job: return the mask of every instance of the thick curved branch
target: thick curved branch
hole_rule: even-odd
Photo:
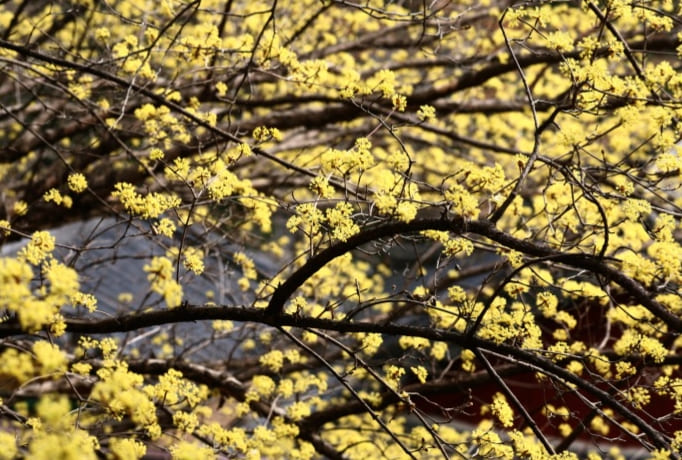
[[[428,327],[391,324],[378,324],[367,322],[350,322],[283,314],[278,316],[267,315],[264,309],[225,307],[186,307],[178,309],[136,314],[94,322],[78,320],[67,320],[67,331],[91,334],[129,331],[153,325],[204,320],[226,319],[266,324],[275,327],[290,326],[302,328],[316,328],[329,331],[377,333],[394,336],[404,336],[421,337],[436,341],[442,341],[465,348],[486,350],[508,358],[514,363],[527,369],[541,372],[572,385],[612,408],[620,416],[638,426],[641,431],[647,435],[658,448],[669,448],[664,435],[644,420],[631,409],[615,399],[606,391],[547,359],[534,353],[511,345],[499,344],[475,337],[468,337],[465,333]],[[7,335],[9,325],[4,325],[0,330],[0,337]]]
[[[408,223],[396,222],[381,224],[368,228],[345,241],[334,245],[315,255],[296,271],[282,284],[275,289],[266,311],[268,315],[276,316],[282,313],[286,302],[300,286],[330,261],[362,245],[378,239],[394,237],[398,235],[430,230],[450,231],[457,234],[473,234],[488,238],[506,247],[531,256],[551,258],[555,262],[600,275],[620,286],[637,301],[665,323],[674,332],[682,332],[682,320],[653,298],[652,294],[639,283],[606,263],[601,257],[587,254],[562,252],[529,240],[520,240],[496,228],[492,222],[485,220],[467,221],[458,216],[450,218],[416,220]]]

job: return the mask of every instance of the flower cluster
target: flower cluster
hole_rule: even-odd
[[[175,280],[174,276],[175,270],[173,261],[166,257],[154,257],[150,262],[144,266],[144,271],[149,273],[147,277],[150,283],[151,290],[163,296],[167,306],[171,308],[179,307],[182,301],[183,293],[182,286]]]

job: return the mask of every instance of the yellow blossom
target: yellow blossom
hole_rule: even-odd
[[[172,460],[195,460],[199,458],[206,460],[214,460],[216,456],[213,450],[209,447],[186,441],[180,441],[170,447]]]
[[[269,376],[263,375],[255,375],[252,379],[250,392],[259,397],[267,397],[273,394],[275,390],[276,386],[275,382]]]
[[[28,244],[19,252],[19,256],[34,265],[37,265],[47,258],[55,248],[55,238],[46,231],[36,231],[32,236]]]
[[[109,448],[111,452],[111,460],[137,460],[143,458],[146,453],[147,447],[141,442],[127,438],[112,438],[109,442]]]
[[[428,376],[428,372],[427,369],[422,366],[418,366],[414,367],[415,366],[409,368],[412,372],[417,378],[420,383],[425,383]]]
[[[311,414],[311,410],[309,404],[302,401],[295,402],[287,408],[287,414],[290,419],[294,421],[298,421],[303,419]]]
[[[49,202],[53,202],[58,205],[62,204],[64,198],[63,196],[57,189],[53,188],[49,190],[43,195],[43,197],[44,201]]]
[[[180,411],[177,411],[173,416],[173,424],[180,430],[189,434],[193,433],[199,423],[198,418],[196,414]]]
[[[186,247],[183,254],[184,256],[183,265],[189,270],[193,272],[199,276],[204,270],[203,253],[199,249],[192,247]]]
[[[84,175],[80,173],[73,173],[68,176],[67,183],[70,190],[76,193],[81,193],[87,188],[88,184],[86,179]]]
[[[66,368],[67,361],[64,352],[59,349],[59,347],[46,341],[38,341],[32,346],[32,351],[39,366],[41,374],[45,375],[52,374],[56,372],[63,372]]]
[[[182,286],[173,278],[174,268],[172,261],[165,257],[154,257],[150,262],[144,266],[144,271],[149,273],[148,278],[151,284],[151,290],[163,296],[169,308],[174,308],[180,305],[182,301],[183,291]]]
[[[498,419],[503,426],[508,427],[513,426],[514,415],[512,409],[508,404],[506,398],[503,394],[498,392],[493,397],[493,401],[491,405],[491,411]]]
[[[2,431],[0,434],[0,460],[10,460],[15,459],[18,453],[17,442],[17,436],[11,432]]]
[[[0,236],[9,236],[10,234],[11,227],[10,223],[6,220],[4,219],[0,219]]]
[[[417,113],[418,119],[422,121],[429,121],[436,118],[436,113],[434,107],[429,105],[421,105]]]
[[[278,372],[282,368],[284,361],[284,354],[279,350],[273,350],[265,354],[260,357],[259,362],[263,365],[269,368],[274,372]]]
[[[406,108],[407,102],[406,96],[398,94],[393,94],[392,99],[393,109],[398,111],[400,112],[404,112]]]
[[[13,213],[18,216],[22,216],[26,214],[28,210],[28,206],[26,202],[22,200],[21,200],[14,202],[13,209]]]
[[[215,84],[216,92],[216,94],[221,97],[225,96],[227,92],[227,86],[224,82],[220,81]]]

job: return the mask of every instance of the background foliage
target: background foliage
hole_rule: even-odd
[[[682,382],[679,371],[682,324],[679,153],[682,88],[679,3],[672,1],[340,1],[145,0],[9,1],[0,4],[0,388],[0,457],[133,459],[148,456],[183,458],[620,458],[637,455],[659,459],[677,457],[682,449]]]

